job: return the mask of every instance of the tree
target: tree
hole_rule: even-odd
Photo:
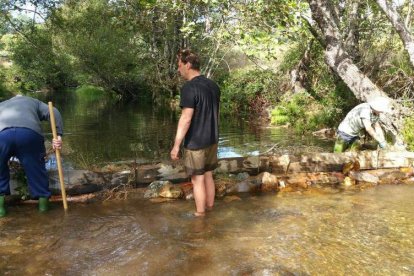
[[[364,101],[377,96],[386,96],[384,92],[379,89],[369,78],[364,75],[354,63],[348,53],[344,48],[344,43],[341,32],[335,22],[335,13],[330,2],[325,0],[308,0],[312,13],[312,17],[319,27],[322,32],[326,44],[325,53],[325,58],[327,63],[347,85],[352,91],[357,99]]]
[[[73,66],[76,71],[76,79],[83,84],[87,83],[102,87],[109,91],[113,91],[121,97],[128,98],[133,98],[144,93],[142,88],[143,84],[141,66],[144,62],[140,56],[146,46],[126,21],[121,19],[124,15],[123,8],[119,7],[116,3],[112,4],[105,0],[90,0],[86,1],[70,1],[55,12],[51,20],[50,30],[53,34],[55,43],[55,51],[71,54]]]
[[[412,66],[414,67],[414,41],[413,37],[403,21],[399,14],[393,6],[394,5],[384,0],[376,0],[377,3],[381,8],[402,40],[404,47],[408,54]]]
[[[326,43],[325,54],[325,59],[327,63],[347,85],[354,94],[356,98],[362,101],[366,101],[371,98],[378,96],[387,96],[384,92],[377,87],[368,77],[364,75],[354,63],[347,52],[344,48],[344,40],[339,28],[336,23],[337,14],[335,12],[330,1],[326,0],[308,0],[312,14],[312,17],[318,25],[322,33]],[[383,117],[383,123],[387,130],[393,134],[394,142],[401,142],[399,131],[402,127],[402,111],[404,110],[401,105],[394,103],[395,111],[393,119],[387,117]]]

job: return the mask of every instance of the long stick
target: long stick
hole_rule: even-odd
[[[62,166],[61,162],[60,149],[55,149],[56,154],[56,158],[58,167],[59,178],[61,191],[64,209],[67,210],[68,208],[66,197],[66,193],[64,183],[63,173]],[[53,106],[52,102],[48,102],[50,116],[51,130],[52,128],[53,138],[57,140],[57,136],[55,118],[54,113]]]

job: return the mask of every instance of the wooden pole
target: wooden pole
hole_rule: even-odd
[[[59,177],[61,192],[64,209],[67,210],[68,208],[66,197],[66,193],[64,183],[63,173],[62,166],[61,162],[60,149],[56,149],[55,151],[58,168]],[[53,137],[53,139],[57,139],[56,125],[55,120],[53,106],[52,102],[48,102],[50,116],[50,120]]]

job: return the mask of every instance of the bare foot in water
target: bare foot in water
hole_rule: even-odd
[[[205,216],[205,212],[195,212],[194,215],[196,217],[204,217]]]
[[[205,210],[206,208],[206,211],[211,212],[209,211],[213,211],[213,206],[206,206]]]

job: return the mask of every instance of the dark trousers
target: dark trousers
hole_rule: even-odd
[[[45,156],[46,156],[43,136],[30,129],[24,128],[7,128],[0,132],[0,194],[10,194],[10,189],[9,184],[10,176],[9,172],[8,161],[12,156],[16,156],[22,165],[26,174],[28,180],[29,192],[33,198],[44,197],[50,197],[51,194],[49,190],[48,175],[45,165]]]

